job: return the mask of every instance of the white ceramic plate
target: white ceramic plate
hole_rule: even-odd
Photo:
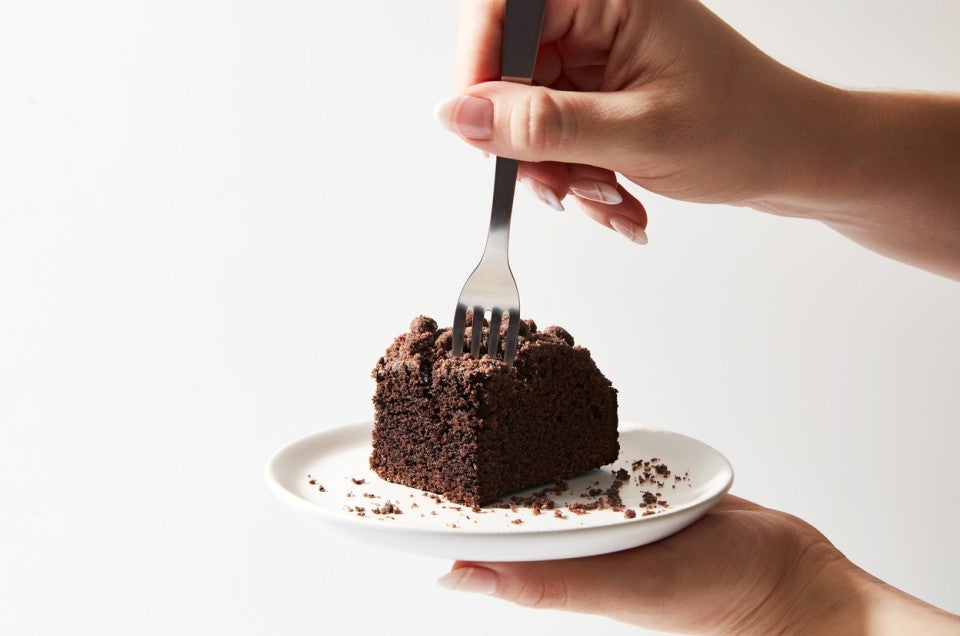
[[[538,515],[530,508],[505,509],[487,506],[479,513],[444,500],[438,502],[421,491],[381,480],[369,467],[372,424],[363,422],[322,431],[287,445],[275,453],[266,466],[265,477],[270,490],[286,505],[319,521],[324,529],[347,539],[436,557],[480,561],[528,561],[579,557],[617,551],[650,543],[675,533],[700,519],[729,489],[733,480],[733,467],[722,454],[702,442],[677,433],[639,428],[621,423],[620,436],[621,453],[618,462],[569,480],[569,489],[561,495],[551,494],[564,518],[557,518],[551,509]],[[596,499],[581,496],[592,488],[607,488],[613,481],[612,471],[623,466],[632,476],[619,491],[625,506],[638,512],[634,519],[608,508],[577,515],[565,507],[572,502]],[[633,461],[659,458],[672,471],[669,477],[657,475],[641,484],[643,470],[631,470]],[[643,507],[644,492],[658,493],[668,506]],[[399,507],[403,514],[373,514],[388,501]],[[523,497],[540,489],[535,488],[515,493]],[[664,484],[658,489],[655,479]]]

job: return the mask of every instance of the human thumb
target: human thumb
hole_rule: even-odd
[[[656,577],[651,576],[654,563],[645,552],[633,551],[628,553],[557,561],[498,563],[457,562],[451,571],[438,581],[442,587],[456,591],[486,594],[523,606],[544,609],[560,609],[576,612],[602,614],[622,620],[636,620],[635,614],[644,604],[660,597],[663,593],[655,584]]]
[[[459,135],[469,143],[492,154],[530,162],[553,161],[585,164],[616,169],[611,163],[622,159],[630,147],[631,130],[643,112],[636,99],[631,100],[623,93],[587,93],[556,90],[507,82],[489,82],[471,87],[466,94],[446,99],[436,106],[435,115],[443,126]]]

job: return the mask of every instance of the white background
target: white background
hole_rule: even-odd
[[[229,634],[518,633],[636,633],[606,619],[515,608],[499,601],[442,591],[433,584],[450,563],[337,543],[271,498],[262,481],[263,463],[278,446],[315,431],[372,417],[370,369],[391,339],[421,312],[448,324],[460,286],[479,256],[487,223],[493,164],[435,124],[431,107],[450,92],[458,10],[455,2],[2,1],[0,5],[0,634]],[[650,212],[649,246],[636,246],[585,219],[572,204],[559,215],[518,189],[511,257],[528,318],[567,327],[620,389],[621,418],[697,436],[727,454],[737,470],[736,494],[798,514],[820,528],[854,561],[885,580],[948,610],[960,613],[960,514],[955,493],[960,429],[960,285],[874,255],[815,223],[771,217],[747,210],[679,203],[640,193]],[[810,75],[845,86],[960,90],[960,4],[950,1],[714,0],[709,6],[772,55]]]

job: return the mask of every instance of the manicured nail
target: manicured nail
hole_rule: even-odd
[[[610,184],[590,179],[578,179],[570,183],[570,191],[577,196],[589,200],[606,204],[613,205],[621,203],[623,199],[621,194],[617,191],[616,187]]]
[[[610,224],[614,229],[625,237],[634,242],[643,245],[647,244],[648,240],[645,229],[623,217],[617,216],[610,217]]]
[[[492,137],[493,125],[493,103],[487,99],[469,96],[456,96],[445,100],[438,103],[434,110],[434,115],[444,127],[464,137],[479,140],[487,140]]]
[[[498,585],[498,578],[495,572],[485,568],[471,567],[463,567],[452,571],[440,578],[437,582],[443,588],[456,591],[490,595],[496,592]]]
[[[555,192],[550,188],[544,184],[530,177],[522,177],[521,182],[528,187],[531,192],[543,202],[558,211],[563,211],[564,208]]]

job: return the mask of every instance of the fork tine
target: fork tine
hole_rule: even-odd
[[[500,309],[495,307],[491,312],[490,331],[488,348],[488,352],[491,358],[495,359],[497,356],[499,344],[500,330],[501,320],[504,312]]]
[[[462,303],[458,303],[456,309],[452,333],[453,337],[452,346],[452,356],[459,356],[463,354],[464,336],[464,332],[466,320],[466,315],[467,309],[466,305]]]
[[[511,308],[509,311],[509,322],[504,345],[504,360],[509,366],[514,363],[517,345],[520,321],[519,308]]]
[[[484,317],[484,309],[479,306],[473,306],[473,317],[471,341],[471,356],[475,358],[479,358],[482,338],[482,329]]]

